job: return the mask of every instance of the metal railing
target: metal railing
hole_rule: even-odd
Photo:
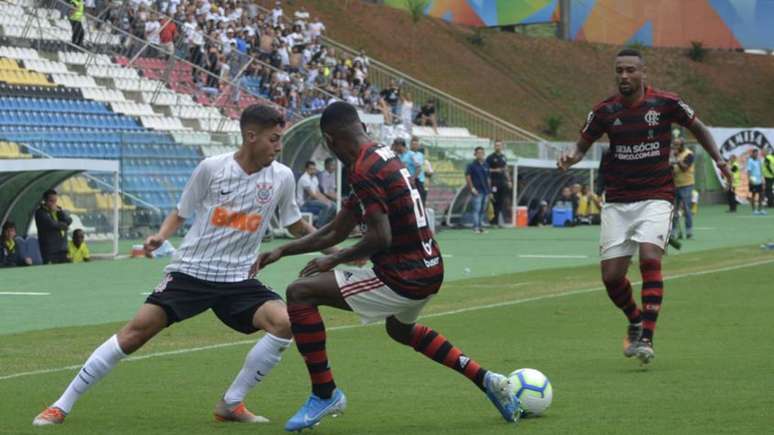
[[[431,99],[436,101],[436,111],[438,118],[444,121],[447,125],[464,127],[477,136],[493,139],[499,139],[509,142],[521,142],[542,143],[547,141],[543,138],[529,131],[515,125],[501,118],[406,74],[384,63],[369,57],[368,76],[369,82],[384,89],[393,81],[400,84],[402,89],[409,92],[415,102],[422,102]],[[327,37],[322,36],[324,43],[336,49],[351,58],[357,57],[361,54],[351,47]],[[271,10],[259,5],[259,9],[264,13],[269,14]]]

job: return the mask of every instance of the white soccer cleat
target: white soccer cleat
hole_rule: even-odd
[[[32,422],[33,426],[44,426],[49,425],[62,424],[67,414],[59,408],[51,406],[47,408],[40,413],[35,418]]]
[[[260,423],[269,423],[270,420],[262,416],[258,416],[247,410],[247,409],[242,401],[236,405],[229,407],[222,399],[216,406],[214,412],[214,417],[217,421],[222,422]]]

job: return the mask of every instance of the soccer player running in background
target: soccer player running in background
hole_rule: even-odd
[[[346,406],[345,394],[335,384],[326,353],[326,332],[318,307],[322,305],[356,312],[364,323],[386,320],[386,332],[391,338],[464,375],[486,394],[507,421],[515,421],[520,415],[519,401],[514,396],[506,377],[485,369],[429,327],[415,323],[421,310],[439,289],[443,279],[443,264],[439,248],[429,227],[419,194],[411,183],[409,173],[392,151],[373,142],[367,134],[355,108],[347,103],[338,102],[326,107],[319,122],[327,145],[346,167],[353,192],[333,221],[315,233],[284,245],[260,256],[260,267],[264,267],[286,256],[302,254],[335,245],[345,239],[358,224],[364,223],[367,228],[359,242],[332,255],[315,258],[301,271],[301,277],[287,288],[288,311],[296,344],[305,361],[312,382],[312,395],[286,425],[286,431],[298,431],[313,426],[325,416],[343,411]],[[374,269],[332,270],[338,264],[370,256]]]
[[[202,161],[194,171],[183,192],[178,207],[167,216],[158,233],[147,238],[145,246],[147,254],[159,247],[189,218],[194,217],[193,224],[166,270],[166,275],[131,320],[93,352],[59,399],[34,419],[33,425],[60,424],[82,395],[115,367],[121,359],[134,352],[166,327],[212,309],[221,321],[234,330],[247,334],[263,329],[266,333],[248,353],[243,367],[213,411],[217,420],[259,423],[269,421],[248,411],[242,402],[246,394],[262,380],[280,360],[281,354],[290,344],[292,335],[285,305],[277,294],[254,278],[257,270],[257,252],[272,215],[279,209],[280,223],[298,238],[315,230],[301,218],[295,199],[295,176],[287,166],[273,160],[281,150],[281,138],[285,124],[282,114],[271,107],[254,105],[243,111],[240,121],[243,144],[237,152],[210,157]]]
[[[557,162],[558,169],[566,170],[581,160],[593,143],[606,133],[611,144],[603,176],[606,198],[601,217],[600,251],[602,279],[612,302],[623,311],[629,321],[623,354],[627,357],[635,356],[646,365],[654,358],[653,339],[657,318],[662,305],[663,289],[661,260],[669,239],[675,189],[672,169],[669,164],[672,123],[677,123],[689,129],[729,181],[731,176],[708,129],[695,115],[694,111],[675,94],[657,90],[645,84],[646,70],[643,58],[636,49],[623,49],[615,57],[615,74],[618,93],[596,105],[589,114],[575,147],[561,155]],[[641,308],[633,299],[631,284],[626,275],[631,258],[638,253],[642,281]]]

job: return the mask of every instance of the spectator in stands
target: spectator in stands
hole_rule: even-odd
[[[485,159],[485,153],[484,148],[479,146],[475,148],[474,153],[475,158],[472,163],[468,164],[465,174],[467,186],[472,196],[471,200],[473,216],[473,229],[475,233],[480,234],[485,232],[482,227],[482,222],[485,218],[487,206],[487,201],[490,191],[490,171]]]
[[[577,215],[576,222],[583,224],[592,224],[597,225],[601,222],[600,218],[601,208],[602,206],[600,198],[591,190],[587,184],[584,184],[581,188],[578,198]]]
[[[11,221],[6,221],[2,227],[2,234],[0,234],[0,267],[10,267],[32,265],[32,257],[23,256],[20,250],[20,245],[21,239],[17,235],[15,224]]]
[[[508,221],[507,212],[505,205],[509,196],[509,193],[512,187],[512,183],[507,164],[507,159],[503,152],[503,142],[500,140],[495,140],[494,145],[494,152],[487,157],[486,162],[490,169],[490,179],[492,191],[494,215],[490,223],[493,225],[500,225],[500,217],[502,216],[503,222]]]
[[[392,149],[399,158],[408,171],[410,179],[415,188],[419,189],[418,184],[418,177],[421,172],[424,156],[419,156],[413,151],[408,149],[404,139],[400,137],[398,137],[393,140]]]
[[[392,116],[389,123],[392,124],[393,120],[392,118],[398,115],[400,98],[400,90],[395,80],[390,80],[388,87],[383,90],[380,94],[389,109]]]
[[[334,216],[336,212],[336,208],[334,203],[319,191],[319,181],[316,175],[316,163],[313,161],[307,161],[305,167],[305,173],[298,179],[296,198],[301,211],[311,213],[316,217],[315,222],[315,226],[319,228],[328,223]]]
[[[401,102],[400,111],[401,122],[405,130],[410,134],[412,130],[413,124],[413,108],[414,104],[409,93],[403,93],[400,98]]]
[[[431,126],[435,134],[438,134],[437,125],[436,104],[434,99],[428,99],[421,107],[419,112],[416,118],[416,124],[422,126]]]
[[[416,187],[420,195],[423,206],[426,204],[427,195],[426,174],[426,168],[427,162],[425,158],[424,151],[421,146],[420,139],[416,136],[411,136],[410,150],[413,154],[413,160],[417,167],[417,174],[415,180]]]
[[[767,208],[774,208],[774,153],[762,150],[762,170],[764,181],[765,196],[767,200]]]
[[[325,158],[324,169],[319,175],[319,182],[320,190],[330,201],[335,202],[337,201],[337,187],[336,164],[336,159],[332,157]]]
[[[683,238],[683,232],[680,225],[680,217],[681,211],[685,221],[685,236],[689,239],[693,238],[692,229],[692,209],[691,211],[692,194],[694,186],[694,155],[692,151],[685,146],[685,142],[682,137],[678,137],[673,140],[673,146],[674,158],[672,166],[674,179],[674,183],[676,188],[675,203],[675,209],[673,214],[672,233],[677,235],[678,240]]]
[[[159,53],[155,46],[159,46],[161,42],[160,39],[161,23],[156,13],[155,12],[151,14],[149,19],[145,22],[144,35],[144,39],[153,44],[146,48],[145,55],[149,57],[158,57]]]
[[[72,239],[68,243],[68,250],[67,257],[69,261],[73,263],[86,262],[90,261],[90,252],[87,244],[85,241],[84,233],[82,229],[75,229],[72,234]]]
[[[84,31],[83,25],[84,13],[84,0],[69,0],[72,7],[68,17],[71,25],[71,43],[78,46],[83,47]]]
[[[58,196],[56,191],[52,189],[46,191],[43,196],[43,201],[39,208],[35,211],[35,217],[38,233],[39,243],[43,264],[54,264],[67,262],[67,230],[72,221],[68,214],[63,209],[57,205],[58,200]]]
[[[177,34],[177,25],[169,18],[160,17],[159,22],[160,27],[159,34],[159,38],[160,44],[164,50],[166,55],[170,56],[170,59],[174,58],[175,50],[174,42]]]

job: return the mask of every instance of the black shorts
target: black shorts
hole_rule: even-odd
[[[749,189],[750,193],[759,193],[759,194],[763,192],[763,185],[761,184],[756,185],[751,183],[749,185]]]
[[[257,331],[253,324],[253,317],[256,310],[266,302],[274,300],[281,300],[280,296],[257,280],[253,279],[230,283],[205,281],[182,273],[173,272],[166,275],[160,284],[148,297],[145,302],[151,304],[159,306],[164,309],[167,315],[168,325],[188,319],[205,311],[211,309],[221,321],[231,328],[242,333],[249,334]]]

